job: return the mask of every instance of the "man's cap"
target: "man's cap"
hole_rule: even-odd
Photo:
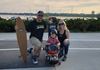
[[[42,11],[38,11],[37,15],[42,15],[43,17],[44,13],[43,11]]]

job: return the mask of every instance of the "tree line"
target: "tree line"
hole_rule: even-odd
[[[66,23],[68,27],[71,32],[100,32],[100,18],[96,19],[86,19],[82,18],[84,19],[76,18],[78,19],[64,19],[64,20]],[[0,32],[15,32],[15,20],[13,19],[9,19],[9,20],[2,18],[0,18]],[[27,32],[28,30],[29,32],[29,29],[28,24],[29,24],[31,20],[25,19],[27,20],[23,20],[25,24]],[[45,21],[48,21],[48,19],[45,19]],[[59,19],[56,20],[59,21]]]

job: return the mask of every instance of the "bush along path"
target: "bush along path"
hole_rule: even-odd
[[[81,19],[77,18],[79,19],[64,19],[68,27],[71,32],[100,32],[100,18],[96,19],[83,19],[85,18]],[[1,18],[0,19],[0,32],[15,32],[15,20],[10,19],[8,20]],[[29,29],[28,24],[33,20],[23,20],[25,24],[27,32],[28,30],[29,32]],[[44,20],[49,21],[47,19]],[[59,20],[58,18],[57,20]]]

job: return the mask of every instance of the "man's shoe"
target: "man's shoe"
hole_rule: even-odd
[[[31,53],[33,49],[34,48],[31,48],[26,51],[31,54]]]
[[[33,64],[38,64],[38,57],[36,56],[32,56],[32,60]]]
[[[32,59],[33,64],[38,64],[38,60],[36,59]]]

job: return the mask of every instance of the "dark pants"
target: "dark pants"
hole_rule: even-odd
[[[61,43],[60,47],[59,58],[63,56],[67,56],[69,47],[69,44],[65,45],[63,44],[65,43]]]

